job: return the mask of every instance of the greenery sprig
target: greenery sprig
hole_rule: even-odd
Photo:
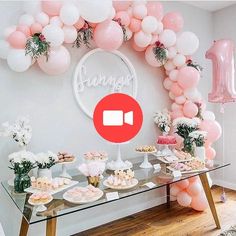
[[[33,59],[37,59],[42,56],[45,56],[47,61],[49,57],[50,46],[50,42],[47,42],[46,39],[42,33],[35,33],[32,37],[27,40],[25,48],[25,53],[26,55],[30,55]]]
[[[203,67],[198,64],[194,62],[190,59],[189,60],[188,59],[186,63],[188,67],[189,66],[193,67],[200,72],[203,71]]]
[[[117,19],[112,19],[115,21],[121,26],[123,33],[123,40],[124,42],[128,41],[127,31],[125,27],[121,22],[121,19],[119,18]]]
[[[153,47],[153,52],[155,56],[155,57],[159,63],[160,62],[163,66],[165,64],[168,59],[167,56],[167,50],[164,46],[160,41],[158,41],[155,43],[155,47]]]

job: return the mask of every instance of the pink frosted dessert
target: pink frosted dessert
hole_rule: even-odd
[[[168,145],[172,145],[177,143],[176,138],[174,136],[170,136],[171,135],[167,136],[159,136],[157,140],[157,144]]]

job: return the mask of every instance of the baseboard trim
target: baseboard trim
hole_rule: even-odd
[[[234,190],[236,190],[236,184],[235,183],[231,183],[226,181],[214,179],[213,184],[216,185],[227,188]]]

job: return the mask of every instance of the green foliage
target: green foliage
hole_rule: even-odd
[[[155,57],[159,63],[160,62],[163,66],[166,62],[167,60],[167,50],[165,48],[156,46],[156,47],[153,48],[153,52],[155,56]]]
[[[77,37],[74,43],[73,47],[75,47],[80,48],[82,44],[86,45],[87,48],[90,48],[91,47],[90,43],[90,40],[94,39],[93,38],[93,30],[91,26],[90,27],[88,23],[84,23],[86,24],[81,29],[77,31]]]

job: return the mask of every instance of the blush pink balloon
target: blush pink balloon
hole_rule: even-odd
[[[189,181],[189,183],[193,183],[194,182],[199,181],[199,177],[198,176],[194,176],[188,179]]]
[[[177,76],[177,80],[180,86],[184,89],[186,89],[196,87],[200,79],[200,75],[199,71],[194,68],[190,66],[185,66],[180,69],[178,74]]]
[[[83,18],[81,16],[78,21],[74,24],[74,27],[78,30],[79,30],[84,26],[85,22]]]
[[[42,1],[41,3],[43,12],[44,12],[50,16],[58,16],[60,14],[60,10],[62,6],[62,1]]]
[[[179,110],[181,111],[182,110],[182,106],[178,104],[177,105],[174,101],[174,103],[172,103],[171,107],[172,111]]]
[[[129,14],[125,11],[120,11],[116,13],[115,18],[116,20],[120,20],[120,21],[122,25],[127,26],[130,24],[130,19]]]
[[[209,160],[213,160],[215,157],[216,156],[216,152],[214,148],[210,147],[208,147],[208,149],[207,147],[205,151],[206,155],[206,158]]]
[[[113,0],[113,7],[115,8],[116,12],[120,11],[124,11],[128,9],[131,4],[131,1],[125,1]]]
[[[208,207],[208,203],[205,195],[204,192],[201,192],[199,195],[195,196],[192,197],[191,207],[195,210],[198,211],[203,211]]]
[[[24,33],[27,38],[31,36],[31,32],[29,27],[25,25],[19,25],[18,27],[17,25],[16,31],[20,31],[20,32]]]
[[[87,23],[93,28],[95,28],[98,24],[99,23],[95,23],[89,22]]]
[[[51,48],[50,50],[50,54],[48,60],[47,60],[45,56],[42,56],[37,59],[38,64],[39,66],[46,74],[51,75],[59,75],[65,73],[67,70],[69,68],[71,59],[69,51],[63,46],[59,46],[61,47]]]
[[[32,36],[33,35],[36,33],[41,33],[43,28],[41,24],[37,23],[33,23],[30,28]]]
[[[219,40],[214,42],[210,49],[206,53],[206,58],[211,60],[213,65],[213,70],[212,91],[208,95],[208,101],[215,103],[221,103],[236,102],[236,94],[234,82],[235,77],[234,70],[234,50],[235,46],[232,40],[226,40],[222,39],[224,40]]]
[[[220,137],[222,133],[222,130],[220,125],[217,121],[207,120],[203,120],[200,125],[200,129],[207,132],[207,136],[206,138],[209,142],[213,142],[217,141]]]
[[[152,45],[148,47],[147,48],[145,52],[145,58],[148,64],[154,67],[159,67],[163,65],[159,62],[157,60],[155,57],[154,53],[153,52],[153,45]]]
[[[198,108],[193,102],[189,101],[188,101],[184,104],[183,108],[183,112],[186,117],[191,118],[195,117],[198,113]]]
[[[107,20],[97,25],[94,31],[94,40],[97,46],[102,49],[110,51],[118,49],[122,44],[123,42],[123,32],[121,26],[116,22],[111,20]]]
[[[132,47],[135,51],[140,52],[142,52],[146,50],[148,48],[146,47],[140,47],[136,45],[134,41],[132,41]]]
[[[184,115],[182,111],[176,110],[172,112],[171,113],[171,118],[174,119],[181,117],[185,116]]]
[[[164,78],[163,84],[164,88],[168,90],[170,90],[172,86],[173,82],[173,81],[170,80],[168,76],[165,80]]]
[[[176,103],[181,105],[185,103],[186,101],[186,97],[182,95],[183,96],[179,96],[175,98],[175,101]]]
[[[183,90],[182,89],[178,84],[179,83],[174,82],[172,85],[171,90],[170,90],[174,95],[178,97],[179,96],[183,94]]]
[[[177,185],[173,184],[170,189],[170,195],[175,196],[176,198],[177,195],[181,190]]]
[[[135,33],[140,31],[141,29],[141,20],[133,18],[130,20],[130,22],[129,29],[133,32]]]
[[[185,180],[182,180],[176,183],[177,186],[183,190],[184,189],[188,187],[189,185],[189,181],[187,179],[183,179]]]
[[[200,194],[202,190],[202,187],[200,183],[198,182],[200,181],[195,181],[191,183],[190,183],[187,189],[186,188],[187,193],[191,196],[195,196]]]
[[[148,1],[146,5],[147,7],[148,14],[149,16],[153,16],[157,18],[160,22],[162,20],[163,16],[163,7],[161,3],[160,2],[152,1]]]
[[[11,33],[7,40],[11,46],[12,47],[16,49],[21,49],[25,48],[26,43],[27,39],[25,35],[25,34],[20,31],[16,31],[12,33]]]
[[[192,199],[190,195],[186,192],[184,191],[182,191],[178,193],[177,196],[177,201],[179,204],[180,205],[184,207],[186,207],[190,206]]]
[[[178,12],[171,12],[167,13],[163,18],[162,21],[164,28],[165,29],[170,29],[176,32],[178,32],[183,29],[184,21],[182,15]]]

